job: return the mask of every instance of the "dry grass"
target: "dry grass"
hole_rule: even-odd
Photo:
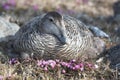
[[[37,62],[36,60],[33,60],[29,61],[24,61],[20,63],[18,62],[14,64],[9,64],[9,62],[3,63],[5,64],[1,63],[0,66],[0,74],[3,78],[4,76],[3,80],[40,80],[38,79],[43,80],[117,80],[119,79],[117,71],[113,70],[108,67],[108,65],[101,63],[103,64],[98,64],[99,67],[95,69],[86,68],[84,71],[79,71],[73,70],[63,67],[58,66],[53,69],[49,68],[46,72],[42,67],[37,66]],[[67,71],[64,74],[62,71],[63,69]]]
[[[89,24],[94,25],[99,27],[108,33],[111,37],[113,42],[119,42],[119,40],[117,40],[117,36],[115,35],[114,30],[120,24],[108,23],[107,24],[106,17],[107,17],[114,14],[113,13],[112,6],[115,1],[118,1],[116,0],[88,0],[88,2],[77,2],[83,0],[56,0],[28,0],[30,1],[22,0],[16,0],[16,6],[11,9],[7,10],[4,10],[2,6],[0,6],[0,10],[1,12],[5,12],[8,14],[12,14],[14,18],[15,14],[18,18],[22,19],[20,20],[22,21],[17,24],[25,22],[29,19],[34,16],[39,15],[44,12],[48,11],[55,10],[71,15],[75,17],[79,16],[80,13],[83,12],[90,16],[93,20],[92,22],[87,21],[86,24]],[[2,80],[1,77],[3,77],[3,80],[119,80],[118,70],[113,70],[109,68],[109,62],[103,63],[98,63],[94,62],[93,64],[97,64],[99,67],[95,69],[86,70],[82,71],[77,71],[71,70],[67,68],[61,67],[57,67],[53,70],[44,71],[44,69],[38,66],[37,65],[37,61],[35,60],[18,62],[14,64],[9,64],[9,60],[5,55],[4,57],[0,55],[0,80]],[[107,48],[108,48],[115,44],[108,41]],[[0,0],[1,3],[0,4],[4,3],[7,0]],[[66,73],[62,73],[62,71],[64,68],[67,72]]]

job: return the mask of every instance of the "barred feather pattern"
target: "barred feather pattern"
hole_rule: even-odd
[[[64,19],[66,30],[67,35],[70,40],[71,43],[68,45],[63,45],[66,46],[57,53],[59,56],[65,57],[69,59],[78,59],[82,57],[82,55],[86,54],[88,53],[87,49],[88,50],[93,47],[93,35],[86,26],[86,25],[83,24],[83,23],[72,17],[66,15],[62,17],[64,17]],[[93,53],[92,53],[90,54],[95,54]]]
[[[16,52],[27,52],[28,54],[35,53],[38,55],[43,56],[47,56],[59,58],[72,59],[77,59],[81,58],[84,54],[88,54],[88,52],[93,46],[93,35],[90,31],[83,23],[76,19],[72,17],[65,15],[61,15],[63,16],[64,26],[65,24],[65,29],[67,36],[68,40],[70,41],[69,44],[62,45],[58,39],[54,36],[49,34],[42,33],[38,28],[39,27],[41,22],[41,18],[45,16],[40,16],[36,17],[27,23],[16,33],[15,38],[13,43],[13,47]],[[90,54],[95,54],[93,53],[92,53]]]

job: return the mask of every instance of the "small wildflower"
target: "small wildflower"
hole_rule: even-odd
[[[1,74],[0,76],[0,80],[3,80],[3,76]]]
[[[3,5],[2,3],[2,7],[6,10],[12,9],[11,8],[11,7],[8,3],[4,3]]]
[[[48,60],[49,65],[53,68],[56,66],[56,62],[53,60]]]
[[[81,2],[81,0],[76,0],[76,3],[79,5]]]
[[[46,65],[44,68],[45,71],[48,71],[48,67]]]
[[[68,10],[68,13],[70,14],[74,14],[76,13],[72,10]],[[74,61],[76,61],[75,59]]]
[[[88,63],[87,62],[87,66],[90,68],[94,67],[93,66],[92,64]]]
[[[55,60],[57,63],[61,61],[57,59]]]
[[[49,63],[47,61],[43,60],[42,63],[43,65],[47,65]]]
[[[74,59],[69,62],[73,63],[77,61],[76,60]]]
[[[72,67],[72,70],[76,70],[76,68],[74,67]]]
[[[67,72],[63,69],[62,72],[64,74]]]
[[[15,0],[8,0],[8,2],[11,6],[15,6],[16,4]]]
[[[83,3],[88,3],[88,0],[82,0]]]
[[[75,70],[76,70],[80,69],[80,65],[75,65]]]
[[[73,69],[73,67],[74,66],[71,65],[67,66],[67,68]]]
[[[33,8],[36,12],[39,8],[38,7],[38,5],[33,5]]]
[[[42,64],[42,60],[38,60],[37,63],[38,66],[41,66]]]
[[[80,71],[83,71],[84,69],[84,64],[82,63],[79,64],[80,68],[79,67]]]
[[[96,64],[94,65],[95,69],[99,68],[100,67]]]
[[[9,61],[9,64],[16,64],[18,62],[17,59],[13,58]]]
[[[64,13],[65,12],[61,9],[63,8],[57,8],[57,10],[56,11],[60,13]]]
[[[56,64],[57,67],[61,67],[61,65],[60,64]]]
[[[70,63],[65,62],[61,62],[61,65],[65,67],[69,67],[68,68],[71,66]]]

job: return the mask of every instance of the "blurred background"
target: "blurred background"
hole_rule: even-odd
[[[120,31],[120,24],[119,26],[120,19],[120,15],[119,17],[120,11],[120,0],[0,0],[0,15],[11,16],[12,18],[12,20],[10,21],[16,22],[21,26],[30,19],[43,13],[50,11],[57,11],[64,14],[70,15],[74,17],[75,17],[83,22],[87,25],[92,25],[98,27],[104,31],[108,34],[109,34],[112,39],[113,42],[118,43],[119,43]]]

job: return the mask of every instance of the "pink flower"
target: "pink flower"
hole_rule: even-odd
[[[11,6],[15,6],[16,4],[15,0],[8,0],[8,2]]]
[[[56,64],[57,67],[61,67],[61,65],[60,64]]]
[[[48,67],[46,65],[44,68],[45,71],[48,71]]]
[[[41,67],[50,66],[52,68],[54,68],[56,66],[56,62],[53,60],[47,60],[49,61],[42,60],[38,60],[37,63],[37,65]]]
[[[18,62],[17,59],[13,58],[9,61],[9,64],[13,64],[12,65],[17,63]]]
[[[82,63],[79,64],[80,68],[79,67],[80,71],[83,71],[84,69],[84,64]]]
[[[12,9],[11,8],[11,7],[8,3],[4,3],[3,5],[2,3],[2,7],[6,10]]]
[[[66,68],[74,69],[72,65],[70,65]]]
[[[66,62],[61,62],[61,65],[65,67],[68,67],[69,69],[70,65],[70,64]]]
[[[80,65],[75,65],[75,69],[77,70],[80,69]]]
[[[62,72],[64,74],[67,72],[63,69]]]
[[[74,59],[69,62],[73,63],[77,61],[76,60]]]
[[[76,3],[79,5],[81,2],[81,0],[76,0]]]
[[[38,5],[33,5],[33,8],[36,12],[39,8]]]
[[[57,59],[55,60],[57,63],[61,61]]]
[[[41,66],[42,64],[42,60],[38,60],[37,63],[38,66]]]
[[[72,10],[68,10],[68,13],[70,14],[74,14],[76,13]],[[75,61],[76,63],[76,60],[72,60]]]
[[[57,8],[57,10],[56,11],[60,13],[64,13],[65,12],[61,9],[63,8]]]
[[[82,0],[83,3],[88,3],[88,0]]]
[[[1,74],[0,76],[0,80],[3,80],[3,76]]]
[[[42,63],[43,65],[47,65],[49,63],[47,61],[43,60]]]
[[[76,68],[74,67],[70,67],[73,69],[71,70],[76,70]]]
[[[53,68],[56,66],[56,62],[53,60],[48,60],[48,64]]]
[[[87,65],[89,68],[93,68],[94,65],[90,63],[87,63]]]

